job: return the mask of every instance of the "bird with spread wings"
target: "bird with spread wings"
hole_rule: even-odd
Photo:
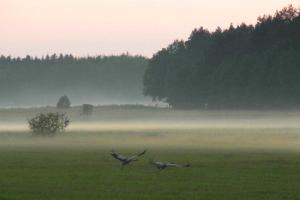
[[[134,155],[130,157],[125,156],[115,152],[116,151],[112,150],[111,155],[113,157],[121,162],[122,167],[129,164],[134,161],[138,161],[138,157],[142,156],[143,155],[148,151],[146,150],[145,150],[142,152],[136,155]]]
[[[154,161],[151,160],[150,163],[156,167],[157,169],[162,170],[166,169],[167,168],[175,168],[186,167],[190,167],[190,164],[188,164],[182,165],[168,162],[164,163],[166,162]]]

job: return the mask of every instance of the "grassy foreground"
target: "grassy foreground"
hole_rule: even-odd
[[[0,199],[15,199],[26,200],[51,199],[55,200],[66,199],[168,199],[198,199],[213,200],[250,199],[295,200],[300,198],[300,157],[298,153],[259,151],[240,151],[177,149],[156,149],[149,151],[148,155],[139,161],[121,170],[118,162],[112,159],[108,153],[109,149],[91,148],[73,149],[35,148],[25,147],[11,148],[7,147],[0,150]],[[149,157],[161,160],[183,163],[191,162],[192,168],[173,169],[157,172],[148,162]],[[122,148],[122,152],[133,153],[138,149]]]
[[[15,110],[0,110],[0,200],[108,200],[142,200],[146,199],[193,200],[300,200],[300,112],[211,112],[154,110],[102,109],[97,110],[92,117],[82,118],[75,109],[68,113],[71,117],[72,123],[65,133],[53,138],[32,138],[25,120],[44,110]],[[112,158],[109,154],[112,148],[126,155],[134,154],[146,148],[149,152],[138,161],[121,170],[120,163]],[[180,164],[191,163],[191,168],[169,169],[159,172],[149,164],[149,159],[174,162]]]

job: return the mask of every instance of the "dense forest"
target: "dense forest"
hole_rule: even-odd
[[[150,96],[154,99],[167,102],[175,108],[182,108],[239,109],[244,108],[248,109],[295,108],[300,108],[300,20],[299,9],[289,6],[271,15],[260,16],[255,25],[241,24],[237,26],[231,25],[226,31],[218,27],[213,33],[201,27],[193,31],[187,41],[176,40],[172,44],[158,52],[151,59],[149,65],[144,76],[144,94]]]
[[[0,106],[34,106],[55,105],[60,96],[67,95],[73,104],[91,103],[96,104],[132,104],[150,102],[149,99],[143,96],[143,91],[142,78],[148,63],[146,58],[139,56],[131,56],[126,54],[118,56],[102,56],[81,58],[77,58],[71,55],[58,55],[54,54],[40,58],[33,58],[29,56],[22,58],[13,58],[9,56],[0,56],[0,92],[1,90]]]

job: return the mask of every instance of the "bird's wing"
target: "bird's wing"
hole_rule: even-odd
[[[162,162],[157,162],[159,161],[153,163],[157,166],[161,166],[159,167],[164,166],[166,165],[166,164]]]
[[[167,163],[166,165],[169,167],[181,167],[183,166],[178,164],[172,163]]]
[[[145,154],[147,151],[148,150],[144,150],[144,151],[138,154],[137,156],[141,156]]]
[[[188,164],[183,165],[172,163],[167,163],[167,166],[170,167],[189,167],[192,165]]]
[[[132,160],[136,159],[136,158],[141,156],[145,154],[147,151],[148,150],[144,150],[144,151],[136,155],[132,156],[129,158],[128,159],[128,160]]]
[[[123,162],[127,160],[128,158],[127,157],[117,153],[113,152],[111,154],[114,158]]]
[[[150,160],[150,164],[154,166],[159,169],[164,169],[166,166],[166,164],[162,162]]]
[[[151,164],[159,169],[162,169],[166,167],[166,163],[161,162],[157,161],[151,161],[150,164]]]

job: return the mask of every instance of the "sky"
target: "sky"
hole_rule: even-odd
[[[176,39],[187,39],[194,28],[204,27],[212,31],[218,27],[227,28],[232,22],[235,26],[241,23],[254,24],[258,16],[265,14],[273,14],[277,10],[290,4],[300,8],[300,0],[253,0],[249,1],[243,0],[148,0],[0,0],[0,22],[1,26],[0,37],[0,54],[23,57],[29,55],[40,57],[44,55],[56,53],[71,54],[78,56],[115,55],[128,52],[134,55],[142,55],[150,57],[156,52],[169,44]]]

